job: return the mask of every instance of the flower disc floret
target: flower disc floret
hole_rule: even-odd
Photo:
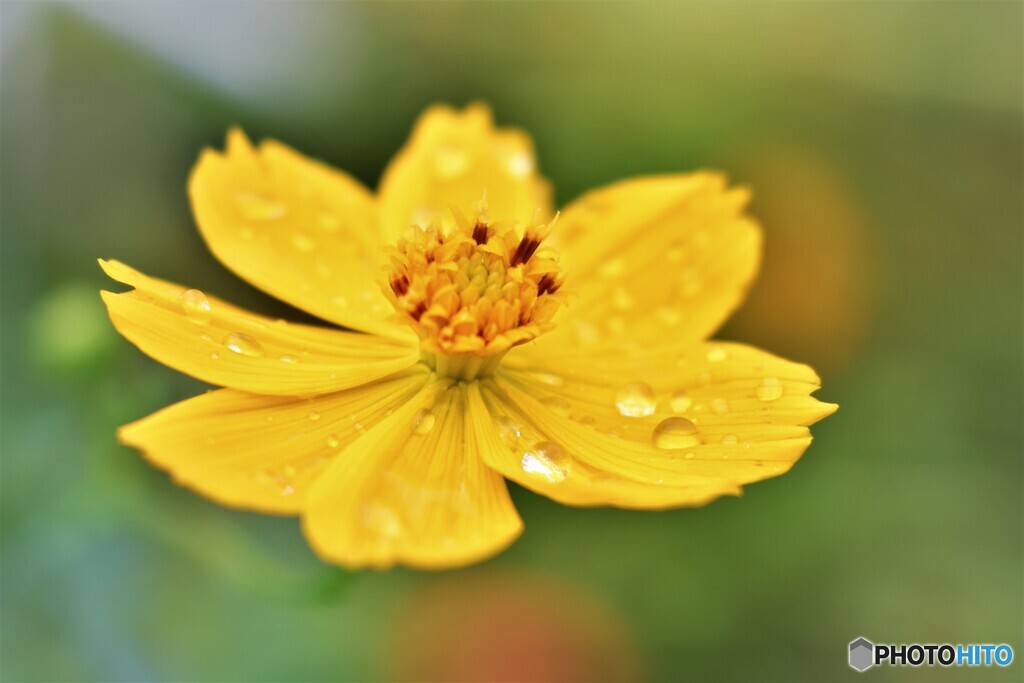
[[[454,209],[455,225],[447,230],[436,220],[425,228],[414,226],[392,251],[386,294],[402,317],[419,334],[423,356],[440,372],[466,378],[489,373],[503,354],[515,346],[530,341],[551,327],[551,321],[562,300],[562,276],[554,250],[541,247],[552,225],[533,222],[520,232],[510,225],[490,222],[485,208],[480,208],[472,221]],[[447,373],[446,366],[472,366]]]

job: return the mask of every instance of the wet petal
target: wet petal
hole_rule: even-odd
[[[536,348],[555,352],[577,346],[642,347],[670,338],[683,345],[709,337],[739,304],[759,267],[761,235],[759,226],[742,213],[749,196],[744,189],[727,189],[723,176],[705,172],[695,174],[647,177],[625,181],[589,192],[570,204],[563,212],[552,235],[552,242],[561,250],[567,290],[578,295],[556,318],[556,331],[538,340]]]
[[[397,564],[436,569],[464,565],[488,557],[510,544],[520,533],[523,526],[511,502],[503,479],[482,462],[468,430],[460,386],[440,381],[428,387],[347,448],[343,458],[325,472],[311,492],[303,517],[305,533],[321,557],[348,567],[387,567]]]
[[[384,174],[379,188],[382,229],[385,243],[396,241],[412,223],[424,226],[436,217],[451,222],[450,207],[454,206],[467,213],[486,194],[490,215],[494,220],[526,222],[538,213],[543,221],[551,215],[550,186],[537,172],[532,143],[528,135],[518,130],[494,128],[491,111],[483,104],[474,104],[459,112],[447,106],[434,106],[421,115],[408,142],[393,160]]]
[[[747,345],[702,342],[683,351],[653,348],[645,352],[558,358],[525,369],[502,368],[488,392],[489,408],[517,411],[521,417],[536,426],[544,438],[567,445],[584,464],[640,481],[673,485],[680,474],[688,473],[738,485],[774,476],[788,470],[812,441],[807,426],[830,414],[837,407],[817,401],[810,394],[819,387],[819,380],[811,368],[777,358]],[[515,479],[505,466],[500,471]]]
[[[648,509],[703,505],[720,496],[738,493],[739,487],[731,481],[699,473],[693,463],[675,463],[643,444],[632,443],[598,431],[588,424],[572,420],[555,405],[537,400],[499,378],[466,386],[467,401],[479,451],[488,465],[513,481],[563,504],[579,506],[615,505],[619,507]]]
[[[372,335],[294,324],[257,315],[195,290],[148,277],[116,261],[101,261],[102,268],[115,280],[136,288],[123,294],[101,292],[116,329],[149,356],[173,368],[212,384],[258,393],[300,395],[326,393],[355,386],[404,371],[418,362],[419,353],[415,345]]]
[[[216,257],[241,277],[274,296],[323,319],[357,330],[392,336],[410,335],[405,327],[390,320],[391,309],[380,290],[379,269],[385,259],[380,247],[375,203],[371,194],[354,179],[320,162],[314,161],[276,141],[264,141],[256,149],[238,129],[230,131],[226,152],[204,151],[193,171],[188,188],[199,229]]]
[[[141,451],[149,461],[168,472],[180,483],[219,503],[234,507],[284,514],[298,514],[311,486],[333,460],[341,457],[346,446],[419,391],[428,380],[429,372],[422,368],[403,376],[311,399],[255,395],[228,389],[215,391],[178,403],[119,430],[120,441]]]

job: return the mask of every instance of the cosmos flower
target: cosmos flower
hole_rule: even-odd
[[[549,184],[537,173],[531,141],[520,131],[495,129],[488,108],[476,104],[462,111],[437,106],[424,113],[373,194],[354,179],[272,140],[253,146],[239,130],[230,131],[225,152],[204,151],[190,178],[189,193],[201,233],[218,260],[254,286],[331,324],[318,327],[262,317],[193,289],[150,278],[116,261],[100,262],[108,275],[134,289],[122,294],[102,293],[115,327],[144,353],[173,368],[221,388],[179,403],[120,429],[119,437],[180,483],[223,505],[301,517],[305,535],[321,558],[349,567],[454,567],[493,556],[519,536],[524,526],[509,496],[506,479],[567,505],[656,509],[701,505],[789,469],[811,442],[808,426],[836,409],[811,397],[820,384],[814,370],[742,344],[706,341],[741,301],[759,265],[762,232],[743,212],[749,196],[712,172],[641,177],[591,191],[554,214]]]

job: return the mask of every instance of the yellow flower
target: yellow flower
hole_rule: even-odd
[[[157,361],[222,388],[182,402],[121,429],[119,437],[187,487],[227,506],[302,517],[304,532],[320,557],[350,567],[451,567],[478,561],[504,549],[523,528],[507,490],[505,478],[565,504],[649,509],[699,505],[789,469],[811,442],[808,426],[836,409],[811,397],[820,382],[813,370],[744,345],[706,341],[741,300],[758,267],[762,235],[756,223],[742,213],[749,194],[710,172],[636,178],[587,193],[555,216],[548,184],[536,171],[531,141],[521,132],[494,128],[488,108],[476,104],[461,112],[438,106],[423,113],[409,141],[385,172],[376,196],[350,177],[272,140],[253,146],[239,130],[229,132],[226,152],[204,151],[190,178],[189,192],[200,231],[216,257],[256,287],[339,327],[315,327],[262,317],[191,289],[148,277],[116,261],[100,262],[110,277],[135,289],[102,295],[119,332]]]

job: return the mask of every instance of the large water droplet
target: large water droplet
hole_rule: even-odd
[[[195,322],[205,324],[209,319],[211,311],[211,306],[208,299],[204,293],[196,289],[189,289],[180,294],[179,301],[188,318]]]
[[[261,357],[265,355],[262,345],[255,338],[245,333],[235,332],[226,336],[223,343],[226,348],[236,353],[252,357]]]
[[[623,387],[616,396],[616,406],[620,414],[629,417],[649,416],[655,412],[657,405],[657,398],[649,385],[643,382],[631,382]]]
[[[567,416],[571,413],[571,408],[568,402],[564,398],[557,396],[551,396],[544,399],[540,402],[556,413],[563,416]]]
[[[673,412],[677,414],[681,414],[687,411],[692,406],[692,399],[688,393],[684,390],[680,390],[673,393],[670,399],[670,406]]]
[[[654,443],[659,448],[669,450],[677,450],[694,447],[700,444],[699,430],[693,422],[681,417],[671,417],[660,422],[654,430],[652,435]]]
[[[711,347],[706,354],[707,360],[711,362],[718,362],[723,360],[726,358],[727,354],[726,350],[722,347],[717,345]]]
[[[720,415],[728,413],[730,409],[728,402],[724,399],[713,399],[710,404],[711,409],[713,413]]]
[[[311,410],[308,415],[309,420],[311,421],[315,421],[319,420],[321,416],[319,412],[315,410]]]
[[[260,221],[276,220],[285,216],[288,211],[287,205],[281,202],[253,192],[237,192],[235,196],[235,202],[242,214],[249,220]]]
[[[529,474],[542,478],[551,483],[558,483],[564,481],[570,472],[571,460],[562,447],[551,441],[542,441],[535,444],[524,453],[521,463],[523,470]]]
[[[521,434],[520,426],[508,416],[495,416],[493,419],[493,424],[499,435],[502,441],[508,448],[513,450],[517,447]]]
[[[437,419],[431,410],[425,408],[418,411],[414,419],[413,426],[413,433],[419,435],[424,435],[429,433],[433,428]]]
[[[762,401],[769,402],[779,399],[783,394],[783,388],[779,379],[772,377],[765,377],[756,390],[757,398]]]
[[[332,434],[327,437],[326,442],[327,446],[332,449],[338,448],[340,444],[340,440],[338,438],[336,434]]]

